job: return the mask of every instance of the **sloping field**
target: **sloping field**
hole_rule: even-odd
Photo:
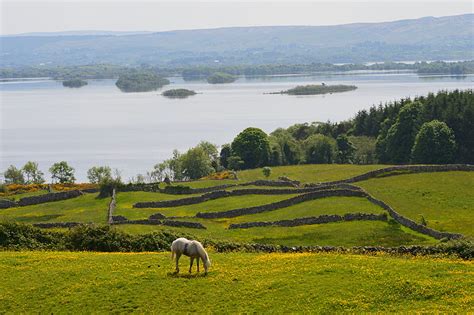
[[[266,313],[270,310],[275,313],[297,312],[316,312],[329,313],[345,311],[356,312],[474,312],[474,262],[446,259],[399,257],[384,255],[373,256],[342,254],[256,254],[244,253],[210,254],[212,265],[208,276],[187,274],[188,259],[181,259],[182,275],[172,275],[173,267],[168,253],[143,253],[139,254],[66,252],[0,252],[0,313],[117,313],[121,312],[154,313],[186,312],[249,313]]]
[[[447,231],[461,233],[470,236],[474,236],[474,172],[440,172],[434,173],[410,174],[372,179],[357,183],[376,197],[383,200],[394,208],[401,214],[420,223],[422,215],[428,226],[441,231]]]
[[[158,213],[166,216],[165,220],[183,221],[202,224],[205,229],[159,225],[155,222],[150,225],[125,223],[117,228],[133,233],[168,230],[195,236],[199,239],[210,239],[218,241],[249,242],[295,246],[302,245],[335,245],[347,246],[370,245],[392,246],[416,244],[430,244],[436,241],[433,237],[420,234],[420,230],[408,225],[403,226],[393,220],[385,208],[371,201],[367,194],[358,190],[358,185],[373,196],[389,205],[403,216],[419,224],[426,222],[427,227],[441,231],[460,233],[472,237],[474,198],[474,173],[466,171],[444,171],[410,174],[413,170],[389,170],[387,174],[374,173],[371,179],[350,183],[354,186],[340,186],[325,188],[310,188],[328,191],[348,191],[349,195],[315,195],[311,192],[287,193],[295,188],[267,186],[242,186],[227,188],[227,192],[238,190],[251,192],[250,194],[230,196],[225,192],[212,195],[210,199],[202,198],[203,194],[172,195],[158,192],[117,192],[115,214],[130,220],[147,220],[150,215]],[[24,223],[83,222],[106,223],[110,198],[96,199],[97,192],[65,200],[0,210],[0,220],[11,220]],[[361,166],[351,165],[301,165],[272,168],[272,177],[286,176],[293,180],[312,183],[341,180],[382,168],[378,165]],[[230,183],[242,184],[263,178],[261,169],[239,172],[240,180],[222,181],[212,180],[198,181],[179,184],[202,188]],[[342,219],[328,220],[324,218],[359,213],[366,215],[376,215],[385,214],[388,220],[367,221],[366,217],[353,221]],[[179,201],[191,198],[192,203],[167,205],[145,208],[135,208],[134,204],[142,202]],[[278,222],[282,220],[305,220],[309,218],[318,223],[303,223],[297,226],[284,226],[267,222]],[[228,229],[231,224],[254,224],[249,228]],[[305,193],[319,199],[302,198]],[[279,189],[285,189],[284,194],[274,194]],[[218,219],[211,219],[208,214],[217,214]],[[222,214],[226,211],[233,212],[227,218]],[[295,202],[287,203],[289,199],[299,199]]]

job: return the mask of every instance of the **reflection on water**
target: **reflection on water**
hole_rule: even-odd
[[[11,164],[21,166],[28,160],[37,160],[44,171],[54,162],[64,159],[76,168],[78,180],[84,180],[87,169],[94,165],[104,164],[123,170],[123,175],[126,179],[139,173],[144,173],[156,163],[170,156],[173,149],[185,150],[204,139],[219,144],[229,143],[237,133],[249,126],[259,127],[267,132],[296,123],[318,121],[339,121],[352,117],[358,110],[404,97],[423,95],[443,89],[472,88],[473,76],[455,77],[448,76],[420,77],[416,73],[378,72],[322,75],[251,77],[242,77],[232,84],[211,85],[203,81],[185,81],[179,77],[171,77],[172,84],[158,91],[143,93],[121,93],[115,86],[115,80],[90,80],[88,85],[79,89],[63,88],[60,81],[44,80],[13,81],[0,83],[1,99],[1,171]],[[322,84],[346,84],[359,86],[357,90],[343,93],[309,96],[269,95],[264,93],[284,90],[303,84]],[[184,99],[169,99],[160,95],[162,91],[170,88],[185,88],[194,90],[200,94]]]

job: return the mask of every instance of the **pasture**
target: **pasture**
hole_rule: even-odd
[[[136,234],[167,230],[193,236],[197,238],[218,241],[296,246],[326,245],[337,246],[375,246],[424,245],[435,244],[437,240],[427,235],[421,234],[394,221],[388,215],[388,221],[360,221],[305,225],[291,227],[269,226],[246,229],[228,229],[231,224],[255,222],[266,222],[332,215],[343,215],[349,213],[382,214],[387,212],[364,197],[336,196],[312,200],[269,211],[227,218],[206,219],[195,217],[199,213],[220,212],[240,208],[256,207],[283,201],[299,195],[295,193],[281,194],[255,194],[232,196],[179,206],[148,208],[133,208],[134,204],[141,202],[175,200],[199,196],[203,193],[188,195],[175,195],[156,192],[133,191],[117,193],[117,204],[114,214],[132,220],[145,220],[152,214],[159,213],[174,220],[201,223],[207,229],[199,229],[158,225],[124,224],[116,227],[126,232]],[[393,176],[371,178],[354,184],[364,189],[370,194],[388,204],[401,214],[419,224],[424,219],[428,227],[441,231],[460,233],[472,237],[474,198],[472,191],[474,184],[474,173],[461,171],[408,174],[402,173]],[[105,224],[107,220],[107,210],[110,198],[98,199],[95,192],[71,199],[0,210],[0,220],[28,223],[72,222]],[[383,167],[379,165],[301,165],[272,168],[270,179],[274,180],[281,176],[307,183],[316,183],[344,179]],[[265,178],[260,169],[238,172],[239,180],[208,180],[180,183],[194,188],[211,187],[224,184],[240,184]],[[229,193],[237,189],[249,189],[256,188],[272,190],[282,189],[282,187],[233,186],[226,189]],[[13,195],[16,200],[27,194]]]
[[[123,312],[152,313],[187,312],[247,313],[315,312],[328,313],[344,311],[387,312],[468,312],[474,310],[474,262],[443,258],[397,257],[385,255],[369,256],[365,255],[309,253],[297,254],[232,253],[220,254],[210,252],[212,264],[208,277],[182,272],[177,276],[172,274],[173,268],[169,253],[97,253],[75,252],[0,252],[0,280],[2,287],[0,294],[0,313],[118,313]],[[180,262],[181,270],[186,270],[190,260],[183,258]]]

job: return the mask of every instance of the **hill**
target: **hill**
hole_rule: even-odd
[[[330,26],[284,26],[242,27],[161,32],[148,34],[117,35],[104,33],[80,35],[51,34],[47,36],[7,36],[0,37],[3,53],[0,67],[47,64],[56,65],[71,65],[104,63],[119,64],[150,64],[164,66],[253,64],[286,64],[321,62],[339,63],[344,62],[364,62],[386,60],[437,60],[474,59],[473,46],[474,31],[472,27],[474,14],[434,18],[430,17],[381,23],[364,23]]]
[[[474,172],[455,170],[457,166],[449,168],[425,166],[405,167],[395,171],[378,166],[334,165],[302,165],[273,168],[271,178],[286,176],[302,182],[296,188],[292,182],[266,181],[260,169],[239,172],[239,180],[205,180],[181,183],[190,187],[185,195],[170,194],[165,192],[136,191],[147,188],[138,186],[130,191],[118,191],[116,198],[116,206],[113,213],[118,229],[134,234],[140,234],[156,231],[170,231],[192,235],[200,239],[229,242],[269,244],[291,246],[310,246],[319,245],[342,246],[393,246],[417,244],[433,244],[443,237],[457,237],[458,233],[468,237],[474,237],[471,227],[474,223],[470,210],[474,207],[474,199],[470,197],[473,184]],[[110,198],[97,199],[97,193],[91,192],[59,201],[35,204],[31,202],[1,210],[0,220],[8,220],[48,227],[61,227],[64,222],[106,224]],[[147,219],[153,215],[159,215],[157,222]],[[21,203],[21,194],[14,197]]]

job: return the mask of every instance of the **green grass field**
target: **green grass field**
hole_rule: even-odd
[[[474,311],[474,262],[451,259],[400,257],[384,255],[373,256],[341,254],[261,254],[237,253],[217,254],[210,252],[212,264],[208,276],[187,273],[188,259],[181,259],[181,275],[172,275],[173,267],[169,253],[142,253],[138,254],[61,252],[0,252],[0,313],[168,313],[172,312],[237,313],[299,313],[370,312],[429,312],[468,313]]]
[[[200,219],[193,217],[199,212],[215,212],[266,204],[294,197],[294,194],[284,195],[248,195],[222,198],[192,205],[165,208],[137,209],[132,207],[136,202],[171,200],[200,195],[173,195],[150,192],[122,192],[117,194],[117,207],[114,214],[124,216],[131,220],[148,218],[151,214],[158,213],[181,220],[199,222],[205,226],[207,230],[138,225],[125,225],[117,227],[131,233],[145,233],[157,230],[171,230],[192,235],[198,238],[238,242],[253,242],[286,245],[332,245],[336,246],[375,245],[392,246],[418,244],[431,244],[437,241],[392,222],[342,222],[309,226],[287,227],[269,227],[229,230],[228,226],[233,223],[261,221],[273,221],[313,216],[362,212],[379,214],[386,211],[360,197],[333,197],[315,200],[272,211],[226,219]],[[367,180],[354,184],[360,186],[376,197],[386,202],[402,214],[418,222],[424,217],[430,227],[443,231],[463,233],[468,236],[473,236],[474,216],[472,212],[474,208],[474,174],[470,172],[440,172],[436,173],[407,174]],[[78,198],[24,207],[5,209],[0,212],[0,220],[10,220],[26,223],[49,222],[84,222],[105,223],[109,198],[97,199],[95,194],[87,194]],[[270,179],[277,179],[280,175],[304,182],[320,182],[344,179],[383,167],[379,165],[358,166],[354,165],[302,165],[272,168]],[[206,180],[182,183],[194,187],[206,187],[231,183],[242,183],[264,178],[261,169],[239,172],[239,181],[231,180]]]
[[[381,178],[373,179],[356,184],[364,188],[377,198],[382,199],[401,214],[419,223],[422,215],[427,222],[427,226],[442,231],[447,231],[461,233],[473,237],[474,233],[474,172],[442,172],[434,173],[411,174]]]

